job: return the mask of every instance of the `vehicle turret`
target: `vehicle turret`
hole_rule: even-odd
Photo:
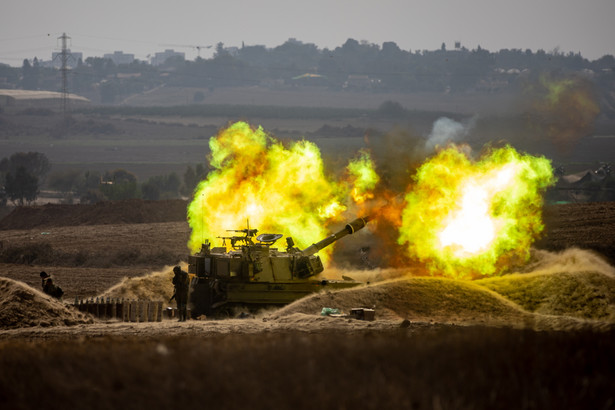
[[[323,279],[317,280],[312,278],[325,270],[317,252],[343,238],[365,227],[370,217],[361,217],[345,225],[343,229],[302,250],[296,247],[292,237],[286,237],[286,248],[282,250],[272,246],[284,235],[267,233],[257,235],[258,229],[229,230],[229,232],[244,234],[218,237],[223,240],[223,247],[214,247],[206,240],[199,252],[189,256],[189,273],[194,274],[191,287],[192,316],[215,313],[220,307],[237,304],[252,305],[286,304],[306,295],[320,290],[325,286],[333,288],[344,288],[361,284],[353,280],[336,281]],[[229,241],[231,249],[227,251],[226,241]]]

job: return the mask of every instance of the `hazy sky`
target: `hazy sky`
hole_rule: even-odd
[[[193,59],[198,55],[195,46],[215,45],[221,41],[226,46],[259,45],[274,47],[282,44],[289,38],[316,44],[320,49],[340,47],[348,38],[378,44],[391,40],[404,50],[432,50],[440,48],[443,41],[450,50],[456,41],[471,50],[479,46],[491,51],[509,48],[569,52],[580,53],[591,61],[607,54],[615,55],[615,0],[338,0],[295,1],[291,0],[150,0],[146,1],[118,0],[2,0],[0,4],[0,62],[20,67],[24,58],[51,59],[51,53],[61,47],[57,38],[65,31],[71,38],[71,51],[81,51],[85,58],[121,50],[143,60],[158,51],[170,48],[186,53],[186,58]],[[209,58],[212,50],[201,50],[201,57]]]

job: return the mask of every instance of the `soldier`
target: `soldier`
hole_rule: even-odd
[[[40,275],[42,282],[42,286],[44,292],[45,290],[45,286],[47,281],[50,277],[51,276],[44,271],[42,271],[41,270]]]
[[[187,306],[188,300],[189,282],[189,278],[188,273],[182,270],[179,265],[173,268],[174,276],[172,282],[175,288],[175,292],[171,299],[175,298],[177,304],[177,308],[179,317],[179,321],[185,321],[187,318]]]
[[[56,298],[61,299],[64,293],[62,289],[58,286],[54,284],[52,279],[49,274],[48,275],[45,271],[41,271],[40,275],[42,282],[42,287],[44,293]]]

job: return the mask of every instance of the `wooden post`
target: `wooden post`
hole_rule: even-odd
[[[106,319],[112,319],[111,305],[111,301],[109,297],[107,297],[105,303],[105,315]]]
[[[137,319],[138,322],[143,322],[147,320],[147,317],[145,313],[145,305],[144,301],[139,300],[137,303],[138,306]]]
[[[156,312],[155,305],[156,302],[148,301],[147,304],[147,321],[151,322],[155,321],[155,316]]]
[[[129,302],[130,306],[130,322],[137,322],[138,320],[138,314],[137,310],[138,304],[136,301],[131,301]]]
[[[110,309],[109,314],[111,319],[116,319],[117,317],[117,299],[113,299],[115,298],[111,299],[110,304],[109,303]]]
[[[158,301],[157,303],[156,301],[156,320],[157,322],[161,322],[162,320],[162,309],[163,303],[162,301]]]
[[[96,306],[94,303],[94,302],[93,298],[90,298],[88,302],[88,313],[92,314],[93,316],[97,317],[96,312]]]
[[[125,322],[129,322],[130,320],[130,305],[128,301],[124,299],[123,298],[121,302],[122,308],[122,321]]]

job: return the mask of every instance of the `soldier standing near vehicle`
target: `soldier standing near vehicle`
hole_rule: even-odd
[[[189,282],[189,278],[188,273],[182,270],[179,265],[173,268],[174,276],[172,282],[175,288],[175,292],[171,299],[175,298],[177,305],[177,309],[179,317],[179,321],[185,321],[187,318],[187,306],[188,300]]]

